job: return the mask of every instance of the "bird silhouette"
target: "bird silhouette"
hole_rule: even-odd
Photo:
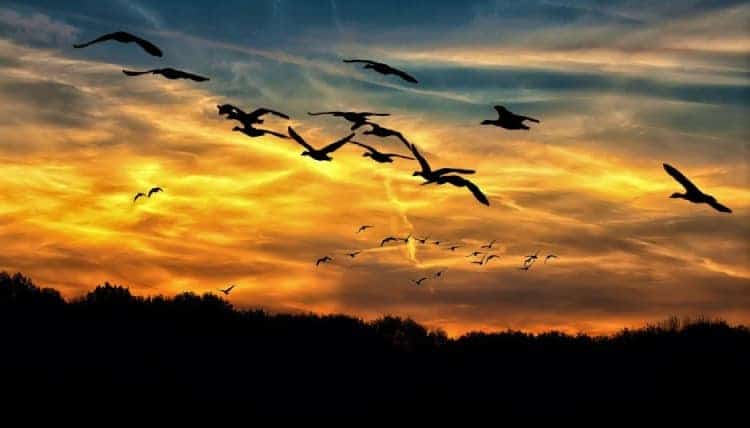
[[[235,287],[235,285],[230,285],[230,286],[224,289],[218,289],[218,291],[219,291],[225,294],[225,295],[229,295],[229,294]]]
[[[663,166],[666,172],[684,187],[686,191],[685,193],[673,193],[669,198],[681,198],[694,203],[705,203],[718,211],[726,213],[732,213],[731,209],[721,204],[712,196],[704,193],[679,171],[675,168],[668,164],[664,163]]]
[[[548,260],[553,258],[557,258],[558,256],[554,254],[550,254],[545,257],[544,264],[546,264]]]
[[[381,126],[375,123],[369,121],[365,123],[372,128],[363,132],[364,135],[371,135],[382,138],[386,138],[392,136],[399,138],[406,146],[408,149],[410,146],[410,144],[400,132],[387,128]]]
[[[475,251],[473,252],[467,256],[465,257],[474,257],[485,254],[484,252],[479,251]]]
[[[515,114],[511,112],[504,107],[499,105],[494,106],[494,108],[498,114],[498,119],[494,120],[485,120],[480,123],[483,125],[492,125],[504,128],[510,130],[528,130],[531,129],[522,122],[529,121],[539,123],[539,120],[529,117]]]
[[[319,258],[316,262],[316,266],[320,265],[322,263],[328,263],[334,260],[332,258],[328,256],[323,256],[325,257]]]
[[[386,64],[374,61],[369,60],[357,59],[344,59],[343,62],[346,63],[363,63],[365,64],[363,68],[372,70],[381,74],[386,75],[395,75],[406,81],[417,84],[419,82],[412,76],[403,71],[397,69]]]
[[[329,161],[334,160],[329,155],[347,143],[356,134],[352,133],[345,137],[320,149],[315,149],[310,145],[290,127],[288,127],[289,135],[298,143],[308,150],[301,153],[302,156],[308,156],[318,161]]]
[[[497,240],[492,240],[492,241],[485,245],[483,245],[479,248],[484,248],[491,249],[495,243],[496,241]]]
[[[353,251],[355,252],[347,253],[346,255],[353,259],[354,258],[362,252],[360,251]]]
[[[415,285],[420,286],[422,282],[428,279],[427,277],[423,277],[416,280],[411,280]]]
[[[478,261],[472,261],[469,263],[480,265],[480,266],[484,264],[486,256],[484,257],[483,257]]]
[[[180,79],[187,79],[199,82],[208,81],[209,78],[187,72],[170,68],[163,68],[159,69],[154,69],[143,71],[138,71],[122,70],[125,75],[130,76],[138,76],[148,74],[152,74],[161,75],[166,78],[171,80]]]
[[[457,248],[461,248],[465,246],[463,245],[453,245],[447,248],[451,251],[455,251]]]
[[[425,244],[426,242],[429,238],[429,236],[428,236],[424,238],[419,238],[415,237],[415,240],[419,242],[421,244]]]
[[[232,131],[240,132],[251,138],[255,138],[263,136],[267,134],[272,135],[279,138],[288,139],[289,136],[273,131],[264,129],[257,128],[250,126],[241,127],[235,126]]]
[[[368,118],[372,116],[390,116],[389,113],[358,112],[350,112],[332,111],[327,112],[308,112],[308,115],[312,116],[325,115],[331,115],[335,117],[340,117],[352,123],[351,130],[355,130],[362,126],[368,123]]]
[[[387,237],[382,240],[381,239],[380,247],[383,247],[386,243],[393,242],[401,240],[401,238],[393,237],[394,236],[391,236]]]
[[[150,198],[154,193],[163,192],[163,189],[160,187],[152,187],[148,192],[147,196]]]
[[[411,143],[410,149],[421,166],[421,171],[415,171],[412,176],[420,176],[427,181],[424,184],[436,182],[437,178],[445,174],[457,173],[458,174],[474,174],[475,170],[451,168],[441,168],[436,170],[432,170],[429,164],[426,160],[420,153],[415,145]]]
[[[436,272],[433,276],[433,277],[438,278],[442,278],[443,273],[444,275],[445,270],[443,270]]]
[[[499,258],[501,256],[494,254],[493,254],[486,256],[486,258],[484,260],[484,264],[486,264],[491,260],[495,258]]]
[[[288,120],[291,118],[287,115],[278,111],[266,108],[259,108],[249,113],[247,113],[241,109],[230,104],[223,104],[221,105],[216,105],[219,111],[219,115],[226,115],[228,120],[237,120],[245,126],[247,127],[256,124],[261,124],[265,122],[261,117],[268,114],[274,115]]]
[[[540,251],[538,249],[535,254],[526,256],[524,261],[524,265],[531,263],[532,263],[538,259],[538,256]]]
[[[475,199],[481,203],[488,206],[490,205],[489,201],[486,196],[476,184],[460,176],[454,175],[442,175],[437,177],[434,181],[437,185],[442,185],[447,183],[457,187],[466,187],[474,195]],[[428,182],[422,184],[429,184],[429,180]]]
[[[134,197],[133,200],[134,204],[139,198],[143,197],[146,197],[146,194],[142,192],[138,192]]]
[[[442,245],[440,244],[445,241],[440,240],[436,240],[434,241],[433,242],[434,245],[439,245],[437,246]]]
[[[136,43],[146,52],[153,56],[162,57],[163,53],[159,48],[152,43],[144,39],[129,33],[123,31],[119,31],[103,35],[95,39],[85,43],[72,45],[75,48],[84,48],[97,43],[108,41],[116,41],[122,43]]]
[[[359,233],[365,231],[370,228],[371,228],[375,227],[371,225],[361,225],[358,230],[357,233]]]
[[[353,141],[350,141],[350,143],[360,146],[368,150],[368,152],[363,153],[363,157],[369,157],[375,161],[379,163],[392,163],[394,157],[411,160],[414,160],[414,158],[393,153],[383,153],[378,151],[374,148],[365,144]]]

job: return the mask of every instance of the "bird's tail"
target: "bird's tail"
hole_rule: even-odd
[[[86,42],[88,43],[78,44],[74,44],[73,47],[76,48],[84,48],[91,45],[94,42]]]

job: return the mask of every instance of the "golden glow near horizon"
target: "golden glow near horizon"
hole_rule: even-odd
[[[475,168],[474,180],[490,197],[491,207],[479,206],[468,191],[447,186],[423,186],[412,174],[417,164],[403,159],[384,166],[362,157],[360,147],[345,146],[327,164],[299,156],[302,148],[290,140],[267,137],[252,139],[230,130],[235,124],[218,117],[215,105],[232,100],[204,85],[152,77],[124,78],[118,65],[76,58],[60,51],[28,47],[0,38],[0,241],[4,246],[0,269],[28,274],[37,284],[59,288],[67,297],[77,296],[105,281],[128,286],[136,293],[214,292],[230,283],[238,284],[229,299],[235,306],[287,311],[341,312],[372,319],[386,314],[406,316],[456,335],[474,329],[564,330],[603,333],[675,315],[706,315],[750,323],[750,262],[748,145],[740,148],[688,129],[665,130],[642,119],[650,113],[705,107],[643,95],[570,93],[571,110],[545,114],[531,132],[510,132],[477,124],[494,116],[490,101],[480,117],[453,120],[447,112],[412,112],[397,104],[380,124],[399,130],[421,149],[433,165]],[[450,62],[465,66],[546,67],[555,62],[566,68],[595,64],[633,74],[646,67],[680,73],[678,51],[689,42],[665,38],[666,52],[655,49],[635,54],[601,48],[571,55],[544,51],[456,47],[390,50],[388,57],[427,65]],[[268,117],[265,126],[283,133],[290,124],[314,146],[328,144],[349,132],[345,122],[330,117],[309,118],[304,112],[323,109],[349,109],[342,99],[356,99],[356,109],[378,111],[389,108],[355,96],[353,84],[337,88],[308,74],[310,90],[330,92],[322,106],[293,100],[291,122]],[[662,169],[661,162],[674,163],[706,191],[734,210],[730,217],[668,196],[681,188]],[[216,49],[234,49],[236,54],[258,55],[339,73],[338,78],[358,75],[356,70],[259,51],[250,52],[219,44]],[[453,253],[442,246],[416,244],[379,246],[382,237],[411,235],[465,245]],[[494,238],[501,257],[480,268],[467,262],[466,254]],[[730,37],[716,47],[702,39],[690,49],[748,54],[748,38]],[[463,103],[473,102],[476,94],[440,94],[416,88],[413,96]],[[518,269],[526,253],[559,254],[559,258],[525,272]],[[400,141],[356,137],[391,152],[405,153]],[[134,193],[160,185],[166,191],[133,203]],[[409,281],[445,269],[444,277],[416,287]],[[315,268],[316,258],[332,255],[335,263]],[[377,227],[357,235],[359,224],[372,224]],[[286,111],[284,95],[271,107]],[[716,79],[724,84],[738,79],[724,75]],[[595,116],[576,109],[584,103]],[[362,250],[355,260],[344,253]],[[382,86],[391,92],[396,85],[389,81]],[[250,99],[242,107],[257,108]]]

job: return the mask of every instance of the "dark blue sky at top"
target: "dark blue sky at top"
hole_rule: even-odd
[[[374,41],[390,33],[409,29],[415,38],[440,38],[442,33],[459,30],[478,19],[489,18],[503,24],[499,31],[525,31],[547,27],[583,24],[616,25],[635,27],[704,13],[744,3],[739,0],[663,2],[636,0],[595,1],[504,1],[482,0],[449,1],[433,0],[408,0],[351,1],[335,0],[258,0],[190,1],[168,0],[163,1],[39,0],[29,0],[21,2],[6,2],[16,8],[37,10],[64,16],[67,21],[85,24],[84,17],[128,27],[148,29],[155,25],[138,12],[139,8],[153,13],[158,24],[190,34],[228,41],[263,44],[283,43],[311,31],[340,31],[342,26],[352,30],[360,39]]]
[[[359,94],[369,103],[415,112],[444,113],[446,117],[474,118],[486,113],[488,106],[500,102],[546,115],[567,107],[581,112],[597,108],[587,102],[593,96],[611,95],[640,96],[696,105],[695,111],[664,115],[664,126],[703,129],[703,107],[722,107],[721,113],[733,118],[746,113],[750,92],[747,78],[750,61],[743,52],[690,53],[705,62],[719,65],[708,70],[709,79],[675,81],[658,69],[637,74],[581,68],[567,70],[556,67],[482,66],[399,60],[393,61],[419,77],[419,88],[431,93],[404,92],[397,87],[378,85],[389,80],[366,74],[360,80],[274,59],[220,48],[199,46],[181,37],[166,37],[163,32],[174,32],[197,38],[251,48],[286,53],[340,67],[341,46],[351,45],[363,49],[417,49],[429,52],[433,48],[460,46],[468,50],[478,47],[522,47],[539,50],[605,48],[646,33],[634,43],[637,49],[654,47],[659,30],[747,3],[734,0],[710,1],[653,2],[643,0],[585,1],[397,0],[365,1],[319,0],[139,1],[119,0],[30,0],[2,2],[0,6],[25,14],[41,13],[78,29],[77,39],[86,41],[102,33],[120,29],[141,33],[165,49],[165,58],[157,62],[134,49],[102,49],[72,50],[65,46],[53,46],[72,56],[115,63],[134,68],[166,64],[213,76],[208,88],[241,103],[250,100],[272,104],[304,96],[335,107],[343,103],[342,96],[326,90],[326,85]],[[737,139],[747,133],[747,128],[734,122],[715,131]],[[698,68],[686,64],[679,72],[696,73]],[[731,77],[731,84],[712,77]],[[588,37],[589,28],[600,32]],[[569,37],[580,28],[581,36]],[[569,36],[556,38],[559,31]]]

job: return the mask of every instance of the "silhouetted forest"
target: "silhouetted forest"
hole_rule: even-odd
[[[79,298],[66,302],[56,290],[37,287],[25,276],[0,273],[0,320],[2,324],[2,393],[5,401],[138,402],[192,401],[241,402],[258,411],[344,414],[399,409],[440,412],[479,407],[489,411],[555,415],[586,412],[656,409],[670,412],[678,406],[682,415],[714,409],[736,412],[744,406],[750,370],[750,329],[718,321],[668,322],[605,337],[573,336],[555,332],[534,335],[521,332],[471,333],[454,340],[405,318],[385,317],[368,323],[348,316],[270,314],[260,310],[235,310],[228,302],[212,294],[183,293],[173,297],[134,297],[127,288],[105,284]],[[413,407],[415,403],[429,403],[429,407]]]

